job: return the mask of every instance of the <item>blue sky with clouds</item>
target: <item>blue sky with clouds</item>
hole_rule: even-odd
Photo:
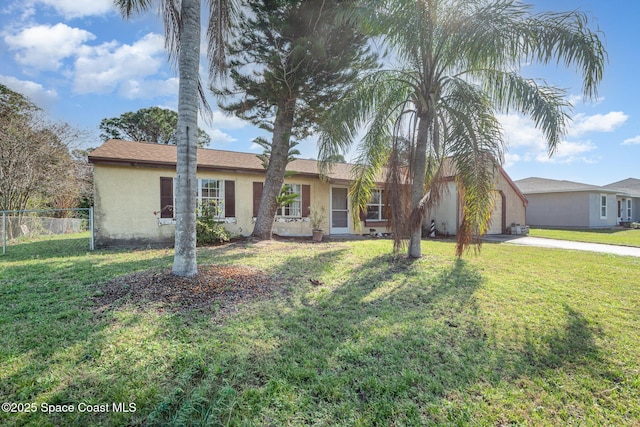
[[[124,21],[109,0],[3,0],[0,6],[0,82],[28,96],[52,117],[89,131],[90,137],[84,143],[86,147],[99,145],[99,124],[101,119],[152,106],[176,109],[178,83],[176,75],[167,64],[160,18],[153,12]],[[574,106],[572,128],[554,156],[549,159],[542,135],[528,119],[514,114],[500,116],[509,148],[505,158],[505,168],[514,180],[534,176],[602,185],[630,177],[640,178],[640,104],[637,100],[640,90],[640,79],[636,78],[640,38],[636,21],[640,13],[640,2],[629,0],[606,2],[599,0],[535,0],[530,2],[537,11],[582,10],[591,16],[593,28],[598,27],[604,34],[609,59],[597,101],[584,103],[581,96],[581,83],[575,71],[556,67],[527,66],[521,71],[529,77],[544,78],[547,82],[567,89]],[[240,151],[259,151],[251,140],[265,133],[238,119],[216,112],[210,124],[200,123],[212,137],[212,148]],[[299,146],[303,157],[316,157],[315,139],[311,138]]]

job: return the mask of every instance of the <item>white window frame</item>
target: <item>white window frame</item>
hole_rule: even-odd
[[[599,204],[600,212],[600,219],[605,219],[607,218],[608,208],[608,199],[606,194],[600,194],[600,200]],[[603,214],[604,211],[604,216]]]
[[[198,179],[198,196],[197,200],[198,210],[198,215],[202,214],[202,208],[205,203],[212,201],[218,205],[219,210],[215,218],[225,218],[225,211],[224,207],[225,197],[224,191],[225,187],[225,180],[211,179],[205,178],[207,179]],[[217,188],[203,188],[207,185],[212,182],[216,183]],[[217,196],[211,196],[209,192],[212,191],[217,191]]]
[[[626,201],[627,207],[626,205],[627,220],[631,220],[632,216],[632,199],[629,199],[629,197]]]
[[[292,203],[279,207],[276,213],[278,217],[289,218],[302,218],[302,184],[286,183],[282,187],[288,186],[289,188],[286,194],[298,194],[298,198],[297,196]]]
[[[384,217],[384,209],[385,205],[384,202],[383,189],[372,189],[372,198],[367,204],[366,220],[371,221],[385,221],[388,219]],[[377,218],[369,218],[369,206],[377,207]],[[374,193],[378,194],[377,201],[375,204],[375,198]]]

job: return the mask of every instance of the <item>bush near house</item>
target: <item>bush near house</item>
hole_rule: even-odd
[[[196,236],[198,245],[204,245],[225,243],[230,241],[231,236],[230,232],[226,230],[217,215],[217,208],[212,206],[203,208],[201,215],[196,218]]]

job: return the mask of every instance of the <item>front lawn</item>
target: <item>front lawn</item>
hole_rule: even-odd
[[[224,280],[200,277],[191,290],[204,296],[199,302],[160,286],[173,259],[170,251],[101,252],[79,255],[49,253],[46,257],[14,253],[0,258],[0,391],[3,401],[35,405],[13,407],[23,413],[0,412],[1,425],[351,425],[635,425],[640,417],[640,308],[640,258],[485,243],[481,255],[455,259],[453,242],[424,241],[423,258],[414,262],[391,256],[388,239],[331,243],[279,242],[241,243],[198,250],[203,275],[231,269],[265,282],[241,287],[230,274]]]
[[[623,229],[619,228],[611,229],[585,229],[571,230],[549,229],[536,229],[532,228],[530,231],[530,236],[565,240],[583,242],[608,244],[628,246],[640,247],[640,229]]]

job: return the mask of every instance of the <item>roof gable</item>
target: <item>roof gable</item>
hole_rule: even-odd
[[[535,177],[531,177],[515,181],[515,183],[525,195],[528,194],[553,193],[572,192],[596,192],[615,193],[616,191],[611,189],[598,186],[570,181],[564,180],[557,180]]]
[[[612,183],[604,186],[606,188],[612,189],[616,189],[620,191],[626,191],[631,195],[635,197],[640,197],[640,179],[632,178],[627,178],[627,179]]]

